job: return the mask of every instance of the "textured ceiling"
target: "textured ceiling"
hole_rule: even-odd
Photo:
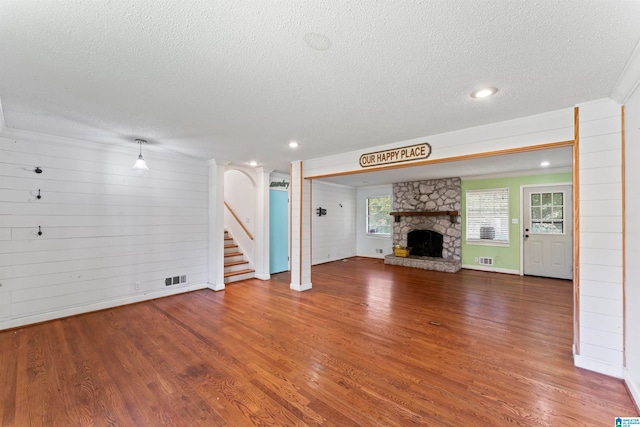
[[[232,1],[184,0],[180,1],[136,0],[86,1],[0,0],[0,95],[6,127],[123,146],[140,137],[150,140],[147,150],[241,163],[254,159],[266,167],[287,171],[289,162],[405,140],[568,107],[584,101],[609,96],[640,38],[640,2],[635,0],[447,1],[328,0]],[[488,100],[470,99],[469,92],[488,83],[500,91]],[[302,145],[293,152],[286,145],[294,139]]]

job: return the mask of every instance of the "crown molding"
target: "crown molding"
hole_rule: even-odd
[[[620,104],[625,104],[628,99],[640,84],[640,41],[636,46],[625,66],[617,81],[613,87],[609,97]]]

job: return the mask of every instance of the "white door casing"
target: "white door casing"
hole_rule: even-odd
[[[523,232],[523,274],[564,279],[573,279],[573,254],[572,185],[568,184],[561,185],[527,186],[522,190]]]

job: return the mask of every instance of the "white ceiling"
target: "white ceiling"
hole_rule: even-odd
[[[609,96],[640,38],[640,0],[546,0],[525,2],[504,0],[411,1],[363,0],[272,1],[146,0],[0,0],[0,98],[6,127],[127,147],[135,154],[134,138],[150,140],[146,150],[240,163],[255,160],[265,167],[287,171],[289,162],[366,148],[574,106],[578,103]],[[469,92],[485,84],[499,87],[499,93],[487,100],[470,99]],[[297,150],[288,149],[290,139],[302,144]]]

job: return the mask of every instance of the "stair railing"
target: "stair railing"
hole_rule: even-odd
[[[232,209],[227,203],[225,200],[224,204],[225,206],[229,211],[244,231],[251,240],[255,240],[254,239],[252,235],[247,229]]]

